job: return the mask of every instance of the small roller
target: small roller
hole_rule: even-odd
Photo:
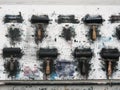
[[[103,23],[104,19],[102,19],[102,16],[98,15],[94,16],[90,16],[88,13],[83,19],[82,17],[82,20],[85,24],[90,26],[91,32],[91,38],[92,40],[96,40],[97,36],[97,31],[96,30],[100,24],[101,25]]]
[[[47,75],[51,74],[52,70],[51,66],[52,68],[53,66],[53,61],[56,57],[57,59],[58,54],[58,50],[55,48],[49,49],[51,48],[40,48],[38,52],[39,59],[40,58],[45,60],[45,66],[44,64],[45,68],[45,74]]]
[[[105,60],[107,63],[108,61],[108,66],[107,71],[108,73],[107,74],[109,78],[111,76],[113,71],[112,68],[112,63],[118,61],[119,59],[120,54],[118,50],[119,49],[114,48],[116,49],[110,49],[102,48],[101,52],[100,53],[100,54],[104,61]]]
[[[90,48],[86,48],[82,49],[75,48],[73,55],[78,61],[79,63],[80,71],[82,75],[86,75],[87,76],[89,68],[89,65],[88,60],[90,60],[92,58],[93,54]]]

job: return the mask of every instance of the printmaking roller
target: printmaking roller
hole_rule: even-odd
[[[49,15],[39,15],[41,16],[32,15],[31,20],[30,20],[33,25],[34,23],[36,28],[35,33],[35,41],[38,45],[38,41],[42,41],[45,35],[44,32],[46,31],[44,30],[46,25],[48,24],[50,20],[48,16]]]
[[[19,48],[13,48],[9,47],[11,48],[3,48],[3,55],[4,59],[6,57],[11,57],[11,56],[20,58],[22,55],[22,50]]]
[[[101,25],[103,23],[104,19],[102,19],[102,16],[98,15],[94,16],[90,16],[88,13],[83,19],[82,17],[82,20],[85,24],[90,26],[91,32],[91,38],[92,40],[96,40],[97,36],[97,31],[96,30],[100,24]]]
[[[119,23],[120,21],[120,14],[118,15],[111,15],[109,21],[112,23]]]
[[[8,23],[13,22],[22,23],[23,22],[23,18],[21,14],[21,12],[19,12],[19,15],[5,15],[4,19],[4,23]]]
[[[41,16],[32,15],[31,20],[30,20],[32,24],[39,23],[41,23],[48,24],[50,20],[48,16],[49,15],[39,15]]]
[[[100,54],[104,61],[105,59],[105,61],[109,63],[108,64],[107,73],[108,71],[107,75],[108,77],[111,76],[113,71],[112,70],[112,63],[118,61],[119,59],[120,54],[118,50],[119,49],[114,48],[116,49],[110,49],[102,48],[101,52],[100,53]]]
[[[19,62],[14,58],[21,58],[22,54],[22,50],[19,48],[3,48],[3,58],[9,58],[8,62],[7,60],[7,63],[4,64],[5,68],[9,73],[8,77],[11,76],[15,76],[19,68]]]
[[[40,58],[45,60],[45,66],[44,64],[45,68],[45,74],[48,75],[52,72],[52,68],[50,67],[53,67],[53,61],[56,57],[57,59],[58,54],[58,50],[55,48],[49,49],[51,48],[40,48],[38,52],[39,59]]]
[[[78,60],[81,74],[83,75],[87,75],[88,71],[89,67],[88,69],[89,66],[88,61],[92,58],[93,54],[90,48],[86,48],[82,49],[75,48],[73,55],[75,59],[76,58]]]
[[[74,18],[76,17],[73,15],[59,15],[58,18],[57,22],[59,23],[57,24],[66,23],[75,23],[75,24],[79,23],[79,20]]]

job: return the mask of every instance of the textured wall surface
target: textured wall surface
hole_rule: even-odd
[[[46,47],[52,48],[54,47],[58,49],[58,51],[60,54],[56,60],[54,60],[54,64],[56,64],[56,62],[60,61],[64,63],[66,61],[71,62],[69,63],[75,62],[75,59],[73,58],[71,53],[72,53],[75,47],[86,48],[91,48],[94,53],[94,54],[90,62],[91,66],[91,69],[89,73],[88,79],[106,79],[106,72],[102,70],[103,65],[101,64],[103,63],[99,54],[101,49],[105,47],[106,48],[110,47],[111,48],[117,48],[120,50],[119,40],[115,37],[115,29],[119,24],[120,23],[115,23],[113,24],[108,21],[109,17],[113,14],[118,14],[120,7],[118,6],[67,6],[53,6],[45,5],[41,6],[37,5],[8,5],[2,6],[1,4],[0,25],[1,28],[0,33],[0,42],[2,42],[0,45],[0,53],[2,53],[2,49],[5,47],[21,47],[24,52],[24,53],[23,57],[19,60],[20,64],[20,72],[16,77],[16,79],[27,80],[34,78],[36,80],[43,80],[43,76],[42,66],[43,60],[38,60],[36,56],[36,51],[40,48],[48,48]],[[31,36],[34,35],[35,29],[34,25],[31,24],[29,20],[34,13],[36,15],[47,14],[52,21],[50,23],[47,27],[46,31],[45,31],[48,36],[44,38],[42,42],[41,42],[37,45],[34,40],[34,37]],[[105,22],[98,28],[99,34],[100,32],[101,37],[92,43],[88,38],[86,35],[88,35],[89,30],[88,26],[84,25],[81,19],[88,13],[92,15],[102,15],[102,16],[105,20]],[[48,79],[53,80],[53,77],[58,80],[69,79],[85,79],[85,77],[84,77],[77,72],[73,67],[78,65],[70,65],[66,64],[63,66],[69,66],[69,68],[65,68],[64,72],[58,73],[59,72],[56,65],[56,69],[57,77],[54,72],[51,75]],[[5,36],[7,35],[9,30],[7,29],[12,25],[14,24],[14,26],[20,28],[22,33],[22,40],[14,45],[10,43],[10,38]],[[55,22],[55,21],[60,14],[68,15],[73,14],[77,17],[76,18],[80,20],[80,24],[65,23],[59,24]],[[75,30],[76,36],[69,42],[65,42],[67,41],[63,38],[59,37],[59,34],[60,36],[62,32],[62,28],[66,25],[68,25],[76,29]],[[7,14],[12,14],[16,15],[20,10],[24,19],[24,22],[20,24],[17,23],[3,23],[3,17]],[[6,60],[7,59],[3,59],[2,55],[0,55],[0,61],[1,59],[0,68],[0,79],[3,80],[10,80],[12,79],[7,77],[8,73],[4,71],[4,66],[3,66]],[[119,61],[117,66],[116,64],[117,71],[114,72],[112,77],[110,78],[115,79],[120,79],[120,61]],[[38,69],[41,72],[36,73],[39,75],[37,77],[33,75],[35,73],[31,73],[32,71],[34,72],[34,65],[37,65]],[[28,76],[25,75],[25,69],[28,65],[29,66],[31,70],[29,71],[31,71]],[[69,71],[72,71],[72,77],[71,75]],[[108,32],[109,29],[109,34]],[[55,40],[56,37],[56,42]],[[76,40],[77,42],[74,41]]]

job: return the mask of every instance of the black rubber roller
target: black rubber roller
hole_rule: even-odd
[[[50,20],[49,19],[48,15],[39,15],[41,16],[32,15],[31,20],[31,22],[32,24],[37,23],[44,23],[48,24]]]
[[[40,48],[38,53],[39,57],[39,58],[43,58],[47,57],[52,58],[56,58],[58,55],[58,50],[55,48],[49,49],[51,48]]]
[[[104,20],[103,21],[102,16],[98,15],[94,16],[91,16],[88,14],[82,19],[84,23],[89,24],[95,23],[98,24],[102,24],[102,23]]]
[[[95,41],[97,38],[98,34],[97,29],[103,22],[104,21],[105,21],[102,17],[101,15],[91,15],[87,14],[83,19],[82,17],[82,20],[85,24],[89,26],[90,27],[89,31],[90,29],[90,36],[93,41]]]
[[[77,47],[74,51],[74,57],[76,58],[87,57],[88,58],[92,57],[93,54],[90,48],[78,49]]]
[[[115,59],[119,59],[120,54],[117,48],[113,49],[107,49],[103,48],[100,53],[101,57],[105,59],[110,59],[114,60]]]
[[[5,15],[4,19],[4,23],[8,23],[13,22],[22,23],[23,22],[23,18],[21,14],[21,12],[19,12],[19,15]]]
[[[22,50],[19,48],[3,48],[3,55],[4,59],[6,57],[12,57],[10,56],[15,57],[19,57],[19,59],[22,55]]]
[[[53,69],[54,62],[53,61],[56,57],[57,59],[58,54],[58,50],[55,48],[40,48],[38,52],[39,59],[40,58],[44,60],[44,70],[46,75],[48,75],[52,73]]]

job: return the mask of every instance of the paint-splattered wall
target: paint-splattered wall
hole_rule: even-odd
[[[1,12],[0,17],[0,51],[1,55],[0,56],[1,63],[0,64],[0,79],[3,80],[9,80],[13,79],[18,80],[47,80],[45,79],[52,80],[65,80],[72,79],[70,80],[91,79],[107,79],[106,72],[105,68],[103,68],[105,64],[103,60],[100,56],[100,52],[102,48],[116,48],[120,51],[120,47],[119,43],[120,43],[116,35],[116,27],[118,27],[119,23],[120,22],[111,23],[108,18],[112,15],[119,15],[119,11],[120,7],[118,6],[62,6],[51,6],[23,5],[1,5],[0,12]],[[11,78],[12,77],[7,77],[9,76],[9,72],[5,69],[5,65],[9,60],[9,58],[3,58],[3,48],[8,48],[6,47],[10,47],[14,48],[17,47],[21,48],[22,52],[23,55],[19,58],[12,58],[16,59],[19,63],[19,69],[15,76]],[[88,66],[90,70],[89,71],[87,77],[80,74],[79,60],[75,59],[73,55],[74,49],[77,47],[81,48],[79,49],[89,48],[91,49],[92,55],[90,59],[88,59],[89,64]],[[52,59],[53,63],[51,67],[53,68],[51,72],[51,74],[46,77],[44,68],[43,68],[45,63],[44,62],[46,58],[42,59],[37,57],[37,51],[41,48],[57,48],[59,54],[56,58]],[[99,25],[96,32],[100,34],[96,36],[98,38],[94,41],[90,39],[90,29],[88,28],[92,25],[86,25],[82,20],[82,19],[86,14],[95,15],[101,15],[102,17],[105,21],[101,24]],[[41,41],[36,43],[35,40],[35,34],[37,25],[31,23],[31,19],[32,15],[48,15],[48,16],[50,20],[48,24],[43,26],[44,32],[43,30],[44,36],[44,37]],[[4,23],[4,17],[6,14],[11,15],[18,15],[19,13],[20,11],[23,18],[23,22],[21,23]],[[75,18],[78,19],[79,23],[63,23],[59,24],[57,21],[59,15],[75,15]],[[115,60],[117,61],[115,65],[116,69],[111,73],[113,73],[111,77],[109,78],[116,79],[120,79],[119,73],[120,73],[119,69],[120,67],[119,61]],[[68,28],[72,28],[73,34],[71,40],[66,40],[64,36],[65,35],[69,35],[67,34],[62,35],[64,27]],[[13,32],[10,32],[11,28],[14,29],[19,29],[17,33],[19,32],[20,33],[13,36],[19,36],[13,40],[15,41],[13,43],[11,40],[10,33],[14,34]]]

